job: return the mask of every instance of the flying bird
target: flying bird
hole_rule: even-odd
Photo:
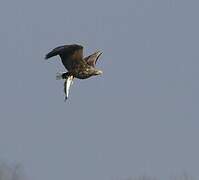
[[[70,87],[73,82],[74,78],[82,79],[86,79],[92,76],[101,75],[102,71],[95,68],[96,63],[99,57],[102,53],[101,51],[97,51],[94,53],[84,58],[83,55],[83,46],[75,44],[71,44],[73,45],[66,45],[60,46],[55,48],[47,54],[46,53],[45,59],[48,59],[54,56],[59,55],[63,64],[67,71],[62,73],[57,73],[56,79],[65,79],[64,86],[65,100],[67,99],[69,95],[69,91]]]

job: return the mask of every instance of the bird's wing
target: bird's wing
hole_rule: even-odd
[[[99,57],[102,53],[103,52],[98,51],[94,53],[84,58],[84,59],[87,63],[89,65],[95,67],[95,65]]]
[[[83,47],[80,45],[74,44],[72,45],[66,45],[57,47],[50,52],[46,55],[45,59],[47,59],[54,56],[59,55],[61,58],[63,64],[68,71],[69,71],[77,64],[81,61],[82,61],[83,57]]]

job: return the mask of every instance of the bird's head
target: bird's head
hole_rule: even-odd
[[[101,75],[103,72],[100,70],[94,68],[93,71],[93,75]]]

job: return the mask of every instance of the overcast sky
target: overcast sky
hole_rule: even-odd
[[[122,1],[110,0],[12,0],[0,0],[0,51],[1,55],[0,68],[0,159],[9,162],[17,162],[22,163],[30,180],[79,180],[116,180],[144,174],[164,178],[181,173],[185,171],[199,178],[199,85],[198,81],[199,73],[199,33],[198,12],[199,0],[126,0]],[[102,50],[103,54],[97,64],[98,68],[103,70],[103,76],[94,77],[87,80],[75,80],[66,103],[64,102],[63,81],[55,81],[56,72],[65,71],[58,57],[45,61],[44,56],[53,48],[60,45],[78,43],[84,46],[84,54],[88,55],[96,50]]]

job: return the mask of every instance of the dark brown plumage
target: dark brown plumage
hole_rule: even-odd
[[[71,45],[66,45],[57,47],[50,52],[45,56],[45,59],[47,59],[57,55],[59,55],[65,68],[69,71],[58,75],[56,79],[66,79],[64,86],[64,91],[66,95],[66,99],[68,97],[69,89],[74,77],[78,78],[79,79],[85,79],[90,77],[93,76],[102,74],[102,71],[95,68],[95,65],[99,57],[102,53],[98,51],[84,58],[83,57],[83,47],[80,45],[75,44]]]
[[[90,77],[94,75],[97,75],[102,74],[102,71],[98,70],[95,68],[95,64],[97,60],[102,53],[101,52],[97,52],[83,59],[83,47],[79,45],[75,44],[71,45],[68,45],[60,46],[54,49],[46,55],[45,59],[51,58],[52,57],[58,55],[60,56],[63,64],[68,71],[68,72],[63,74],[63,78],[64,77],[72,75],[77,78],[81,79],[85,79]]]

